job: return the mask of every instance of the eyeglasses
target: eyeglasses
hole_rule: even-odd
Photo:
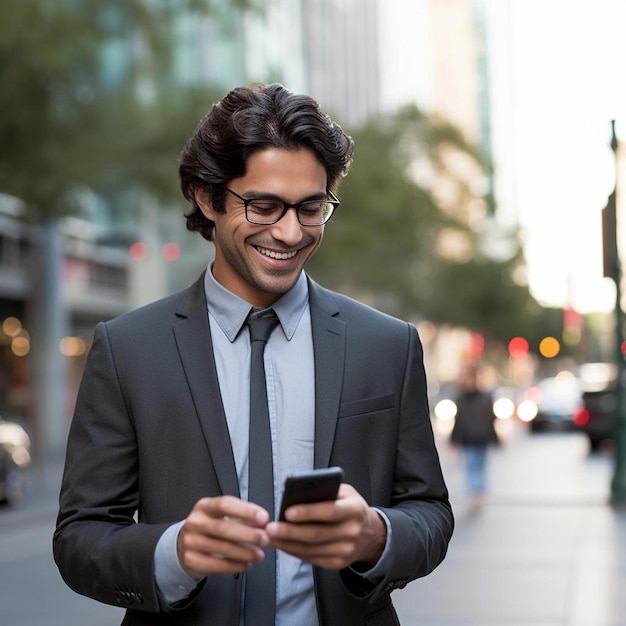
[[[336,196],[328,189],[327,193],[331,199],[325,199],[309,200],[293,204],[287,203],[282,200],[266,197],[246,198],[229,189],[224,189],[236,197],[244,204],[245,216],[248,222],[258,225],[272,225],[282,219],[289,209],[295,208],[299,223],[303,226],[320,226],[329,221],[340,202]]]

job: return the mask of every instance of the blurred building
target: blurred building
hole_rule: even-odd
[[[0,194],[0,415],[28,422],[32,408],[29,389],[31,375],[28,358],[31,348],[31,335],[34,322],[31,305],[34,289],[39,288],[38,278],[33,275],[34,257],[39,251],[41,240],[41,227],[24,221],[19,201]],[[61,264],[62,280],[58,297],[62,303],[67,333],[58,348],[67,359],[70,389],[74,388],[80,375],[83,359],[89,349],[89,339],[97,322],[117,315],[129,309],[128,262],[127,253],[97,244],[93,224],[75,219],[62,221],[62,244],[63,248]]]
[[[190,84],[216,85],[224,91],[249,82],[280,82],[293,91],[308,93],[320,101],[326,110],[346,124],[357,125],[380,111],[381,91],[379,0],[274,0],[265,5],[263,12],[241,12],[234,6],[224,2],[218,21],[213,17],[199,17],[183,6],[172,10],[171,35],[176,46],[172,74],[175,80]]]
[[[290,90],[312,94],[330,114],[347,127],[354,127],[379,114],[411,102],[461,127],[469,140],[480,144],[494,157],[511,146],[500,138],[508,131],[494,122],[493,110],[506,108],[510,85],[503,56],[489,53],[506,35],[509,2],[461,0],[271,0],[261,12],[241,12],[234,3],[222,1],[212,17],[199,16],[188,8],[191,3],[171,3],[165,32],[175,46],[168,65],[157,72],[140,33],[129,32],[118,3],[106,7],[108,40],[103,45],[101,83],[112,90],[131,81],[139,98],[154,99],[156,79],[183,85],[211,86],[221,93],[235,86],[252,82],[283,82]],[[70,373],[67,393],[69,407],[95,323],[187,285],[207,263],[212,253],[210,244],[187,232],[180,210],[159,210],[145,192],[115,189],[84,199],[85,219],[64,220],[61,234],[62,282],[58,304],[63,310],[66,333],[62,345]],[[12,320],[1,333],[0,386],[8,392],[0,395],[0,412],[26,418],[28,373],[21,350],[28,350],[29,299],[34,285],[29,276],[30,257],[41,233],[19,219],[19,205],[5,197],[0,205],[0,322]],[[503,194],[498,200],[498,215],[514,215],[514,201]],[[489,206],[478,207],[478,221],[489,218]],[[499,196],[497,181],[477,181],[488,186]],[[506,178],[507,172],[500,169],[497,176]]]

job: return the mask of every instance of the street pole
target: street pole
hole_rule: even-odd
[[[603,230],[605,250],[605,276],[609,271],[615,282],[616,292],[615,314],[616,324],[616,349],[617,383],[616,391],[617,409],[615,429],[615,461],[611,489],[611,501],[614,506],[621,507],[626,506],[626,361],[624,351],[624,312],[621,305],[622,291],[621,287],[622,273],[617,238],[617,197],[618,175],[618,159],[617,155],[618,143],[615,128],[615,120],[611,120],[612,129],[611,148],[614,154],[615,168],[615,187],[603,212]],[[610,260],[608,264],[613,267],[606,268],[607,251],[606,246],[610,248],[609,252]],[[612,236],[606,231],[612,230]]]
[[[31,330],[34,348],[32,354],[34,429],[33,449],[36,463],[43,469],[47,461],[63,458],[69,422],[67,410],[67,364],[59,348],[62,338],[68,334],[68,316],[63,297],[61,278],[64,240],[56,218],[46,218],[38,230],[38,237],[31,262],[32,282],[32,295],[30,299]]]

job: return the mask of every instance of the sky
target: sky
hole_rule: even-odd
[[[536,299],[546,306],[572,306],[582,313],[614,310],[616,293],[612,281],[602,277],[601,212],[615,183],[615,161],[610,146],[612,118],[616,123],[617,135],[626,146],[626,0],[483,0],[494,17],[489,45],[494,137],[500,145],[493,151],[501,189],[506,192],[499,198],[501,215],[516,216],[523,230],[530,288]],[[394,0],[394,10],[381,14],[389,58],[384,61],[383,90],[390,106],[396,101],[414,98],[421,107],[430,108],[433,82],[428,13],[429,0]],[[626,212],[626,179],[621,209]]]
[[[518,217],[526,232],[526,253],[531,291],[544,304],[558,306],[570,304],[583,313],[612,310],[615,305],[615,291],[612,280],[602,278],[601,213],[615,182],[615,158],[610,148],[611,120],[615,120],[618,139],[626,143],[626,0],[518,0],[513,2],[514,56],[515,69],[514,106],[516,192]]]

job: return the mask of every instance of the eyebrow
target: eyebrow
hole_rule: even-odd
[[[278,200],[290,204],[284,198],[277,194],[269,192],[252,189],[244,193],[239,194],[247,199],[267,199]],[[325,199],[328,195],[328,191],[324,191],[316,192],[298,201],[297,204],[311,200]]]

